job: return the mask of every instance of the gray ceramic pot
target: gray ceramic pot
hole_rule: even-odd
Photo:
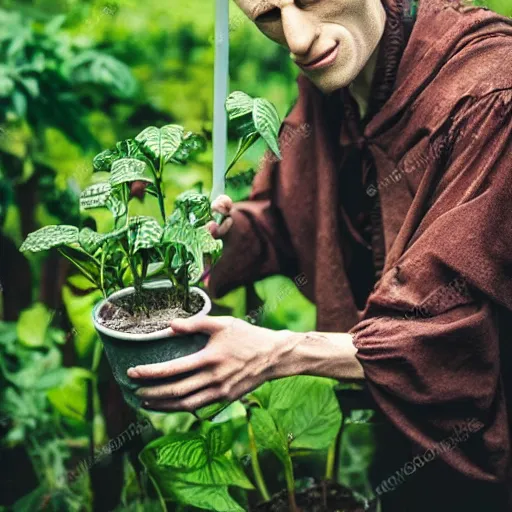
[[[141,408],[141,401],[134,393],[140,387],[162,383],[168,383],[172,379],[156,379],[148,380],[132,379],[127,376],[127,370],[131,367],[168,361],[192,354],[204,348],[209,340],[208,335],[202,334],[179,336],[169,336],[169,330],[162,330],[147,334],[137,334],[125,333],[107,328],[98,321],[98,314],[107,301],[134,293],[134,288],[130,287],[119,291],[97,304],[93,310],[93,319],[94,325],[101,339],[114,376],[122,391],[126,402],[133,408]],[[207,315],[211,309],[211,301],[203,290],[193,287],[189,292],[201,295],[204,300],[204,305],[202,310],[192,317],[195,318]],[[204,418],[211,417],[222,409],[226,404],[220,404],[203,408],[196,412],[199,417]],[[172,283],[168,280],[159,280],[145,284],[143,288],[150,289],[172,288]],[[188,375],[180,375],[180,380]]]

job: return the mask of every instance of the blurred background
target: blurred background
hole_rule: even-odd
[[[103,360],[97,372],[91,372],[96,337],[89,314],[98,297],[57,253],[42,253],[26,257],[17,251],[26,234],[47,224],[75,224],[79,223],[78,194],[91,180],[93,155],[121,140],[134,136],[147,126],[176,123],[206,136],[209,149],[185,167],[167,174],[166,199],[171,205],[177,194],[194,186],[211,188],[214,39],[214,2],[210,0],[157,0],[109,2],[90,0],[0,0],[0,410],[1,456],[0,504],[7,510],[148,510],[135,483],[136,453],[145,444],[142,438],[110,456],[74,487],[62,485],[63,477],[89,452],[92,438],[96,443],[114,437],[137,417],[126,408]],[[287,52],[264,38],[232,3],[230,10],[230,89],[269,99],[283,118],[296,97],[295,72]],[[235,291],[217,303],[221,309],[240,317],[264,305],[260,321],[262,325],[299,331],[314,330],[315,309],[286,278],[275,277]],[[363,492],[366,484],[358,468],[371,450],[371,437],[360,430],[354,437],[347,460],[346,474]],[[183,428],[191,420],[187,414],[154,415],[153,424],[162,432]],[[249,151],[237,168],[241,170],[256,170],[265,147],[259,144]],[[251,173],[229,183],[228,191],[236,200],[248,195]],[[487,0],[485,4],[503,14],[512,15],[512,0]],[[99,232],[105,219],[95,212]],[[229,155],[235,152],[235,138],[230,138]]]

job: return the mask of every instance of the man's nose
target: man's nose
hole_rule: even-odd
[[[317,37],[318,24],[312,19],[311,14],[300,10],[296,5],[290,5],[282,8],[281,13],[281,17],[284,36],[288,47],[291,53],[299,56],[308,54],[313,43]]]

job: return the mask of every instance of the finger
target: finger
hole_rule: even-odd
[[[219,237],[218,230],[219,226],[216,222],[212,221],[211,221],[206,224],[206,227],[210,233],[214,238],[218,238]]]
[[[227,217],[221,224],[221,225],[217,227],[216,232],[217,230],[217,237],[220,238],[224,237],[228,232],[231,228],[233,224],[233,220],[231,217]]]
[[[169,361],[147,365],[137,366],[128,369],[127,374],[130,378],[145,378],[149,379],[164,378],[189,372],[200,369],[213,363],[207,351],[204,349],[193,354]]]
[[[233,202],[229,196],[225,195],[221,195],[216,199],[212,203],[212,210],[224,215],[228,215],[233,205]]]
[[[179,399],[204,388],[211,384],[215,379],[211,371],[202,371],[202,372],[193,376],[174,383],[164,384],[159,386],[140,388],[135,394],[143,400],[161,400],[166,399],[168,400]]]
[[[146,409],[158,411],[187,411],[192,412],[204,406],[225,400],[225,395],[220,387],[206,389],[186,398],[177,400],[145,400],[142,405]]]
[[[212,334],[223,328],[222,320],[218,317],[205,316],[199,318],[177,319],[171,321],[170,326],[175,334],[192,334],[201,332],[207,334]]]

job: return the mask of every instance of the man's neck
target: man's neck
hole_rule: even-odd
[[[349,86],[349,90],[356,101],[359,107],[361,118],[362,118],[366,115],[371,92],[371,88],[376,67],[380,45],[380,43],[373,53],[365,66],[359,74]]]

